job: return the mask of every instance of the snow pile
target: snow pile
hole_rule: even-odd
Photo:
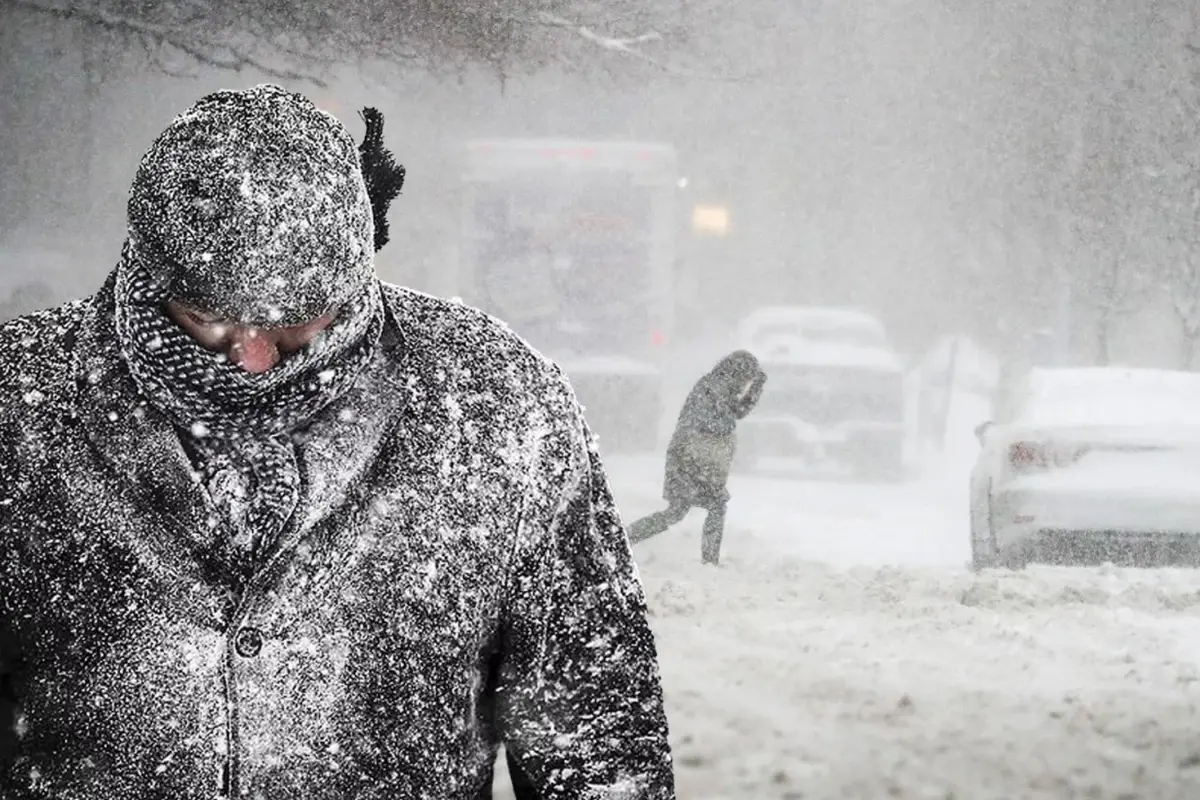
[[[645,570],[653,623],[660,646],[681,798],[1058,798],[1200,797],[1200,714],[1196,710],[1200,623],[1200,582],[1194,574],[1047,571],[975,577],[964,571],[909,567],[836,569],[812,563],[753,561],[709,571],[684,563],[667,575]]]
[[[902,487],[758,479],[734,480],[723,567],[714,569],[698,564],[701,512],[636,550],[660,652],[680,799],[711,800],[934,798],[941,800],[1200,798],[1200,574],[1189,570],[1031,568],[1025,572],[972,574],[966,570],[966,472],[945,469]],[[646,458],[611,465],[622,512],[630,518],[656,507],[658,463]]]

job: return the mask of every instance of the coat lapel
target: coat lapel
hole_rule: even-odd
[[[132,496],[144,523],[115,526],[129,532],[135,552],[158,569],[183,580],[211,582],[213,568],[206,555],[219,527],[201,484],[170,421],[141,398],[121,362],[114,335],[111,310],[104,291],[98,298],[92,319],[83,326],[77,352],[77,391],[75,407],[85,436],[111,478]]]
[[[373,365],[347,395],[329,407],[307,431],[300,449],[303,489],[300,504],[287,534],[281,541],[286,545],[290,539],[303,536],[342,505],[356,487],[369,480],[371,469],[384,445],[401,422],[408,387],[404,384],[402,371],[397,368],[389,356],[376,359]]]

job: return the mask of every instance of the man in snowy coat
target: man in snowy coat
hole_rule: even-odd
[[[743,349],[727,355],[707,374],[700,379],[689,394],[681,411],[667,452],[663,496],[669,507],[630,524],[629,539],[636,542],[655,536],[682,520],[693,506],[708,511],[702,533],[702,562],[718,564],[729,495],[726,485],[736,447],[736,423],[750,412],[759,401],[767,377],[754,355]]]
[[[381,213],[400,188],[377,126],[358,154],[345,127],[298,95],[266,86],[208,96],[172,123],[143,158],[131,191],[128,238],[118,265],[97,295],[0,327],[0,796],[8,800],[394,799],[471,800],[490,797],[497,746],[505,745],[519,798],[671,798],[675,795],[656,657],[641,586],[602,468],[571,390],[559,370],[501,325],[473,309],[380,283],[373,271],[373,249],[387,237]]]

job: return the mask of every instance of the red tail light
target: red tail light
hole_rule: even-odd
[[[1041,442],[1018,442],[1010,445],[1008,452],[1009,463],[1016,470],[1021,471],[1035,469],[1045,469],[1053,467],[1065,467],[1078,461],[1086,452],[1088,448]]]
[[[1009,462],[1014,468],[1019,470],[1044,466],[1048,464],[1045,452],[1040,444],[1031,442],[1018,442],[1009,446]]]
[[[582,159],[592,159],[596,154],[595,148],[589,147],[577,147],[575,148],[541,148],[539,152],[543,156],[549,158],[574,157]]]
[[[656,347],[661,346],[665,343],[665,336],[661,330],[652,330],[650,334],[650,341],[652,345]]]

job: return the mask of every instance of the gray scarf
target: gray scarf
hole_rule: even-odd
[[[185,431],[215,508],[231,525],[234,558],[242,572],[248,572],[287,524],[299,502],[300,478],[292,436],[350,388],[370,363],[383,328],[384,312],[377,282],[349,305],[323,335],[264,374],[253,375],[230,363],[225,357],[202,348],[163,313],[167,293],[132,256],[128,246],[116,274],[116,323],[122,356],[139,389],[153,405]]]

